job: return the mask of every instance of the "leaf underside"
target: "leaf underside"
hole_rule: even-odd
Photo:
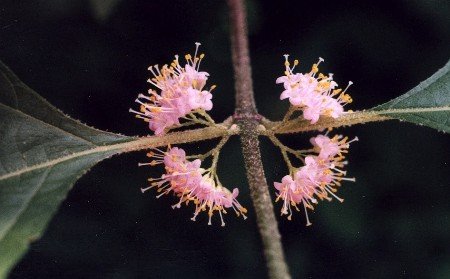
[[[108,150],[92,153],[87,152],[81,156],[70,156],[73,154],[91,150],[99,147],[128,141],[132,138],[94,129],[68,117],[52,106],[35,92],[20,81],[5,65],[0,62],[0,278],[5,278],[8,272],[26,251],[30,242],[39,238],[42,234],[47,224],[74,183],[80,177],[99,161],[115,154],[117,150]]]
[[[450,61],[437,72],[427,79],[406,93],[388,102],[371,109],[379,114],[418,124],[427,126],[445,132],[450,133]]]

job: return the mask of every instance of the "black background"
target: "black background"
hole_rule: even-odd
[[[227,7],[223,1],[70,1],[21,1],[3,0],[0,4],[0,58],[27,84],[67,114],[97,128],[129,135],[148,135],[145,124],[135,119],[128,111],[138,93],[147,91],[148,65],[168,63],[174,54],[192,52],[196,41],[200,41],[206,56],[202,69],[211,73],[210,84],[215,84],[213,117],[220,122],[234,111],[233,78],[229,44]],[[156,200],[152,191],[142,195],[140,191],[148,176],[158,176],[159,170],[137,168],[137,163],[145,160],[144,152],[122,155],[99,164],[78,181],[51,222],[41,240],[37,241],[11,274],[11,278],[242,278],[264,278],[266,274],[254,213],[249,197],[238,140],[234,138],[224,148],[219,166],[222,182],[231,188],[240,187],[240,200],[249,210],[249,219],[245,221],[229,214],[226,218],[227,226],[223,229],[216,218],[213,226],[207,226],[206,215],[195,222],[189,221],[193,207],[173,211],[170,207],[177,199],[166,197]],[[450,278],[450,136],[425,127],[392,121],[338,129],[347,136],[361,138],[350,149],[348,174],[357,178],[356,183],[345,183],[339,193],[346,202],[321,203],[311,215],[313,227],[305,227],[304,214],[296,214],[291,222],[279,217],[285,251],[293,278]],[[283,73],[283,54],[288,53],[301,60],[300,68],[306,71],[319,56],[326,58],[321,70],[335,73],[335,80],[343,86],[351,79],[354,83],[350,91],[354,99],[351,109],[365,109],[389,100],[407,91],[442,67],[450,56],[450,5],[448,1],[380,1],[360,0],[356,1],[248,1],[251,51],[256,99],[260,113],[271,119],[281,119],[288,103],[277,100],[282,88],[274,80]],[[269,183],[280,180],[287,171],[277,150],[263,138],[262,145],[264,162]],[[308,146],[311,133],[281,138],[294,147]],[[191,152],[203,150],[209,145],[191,145]],[[281,204],[275,204],[277,214]]]

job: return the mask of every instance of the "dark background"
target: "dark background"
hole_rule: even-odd
[[[145,135],[149,133],[143,122],[135,120],[128,110],[138,93],[147,91],[148,65],[169,62],[175,53],[193,52],[195,41],[201,41],[206,58],[202,68],[211,74],[210,84],[215,84],[213,117],[220,122],[233,112],[233,77],[229,46],[227,7],[223,1],[71,1],[4,1],[0,2],[0,58],[27,84],[67,114],[97,128],[129,135]],[[100,163],[78,181],[53,219],[41,240],[37,241],[11,274],[12,278],[265,278],[266,272],[237,139],[233,138],[224,148],[219,166],[222,182],[232,188],[237,186],[241,189],[240,200],[249,210],[249,219],[245,221],[228,214],[225,228],[220,228],[217,216],[213,226],[208,226],[204,215],[195,223],[189,220],[193,207],[173,211],[169,206],[177,201],[170,196],[155,200],[154,192],[140,193],[147,177],[160,175],[157,170],[138,168],[137,163],[145,160],[144,152],[122,155]],[[361,139],[350,148],[348,174],[357,178],[357,183],[345,183],[339,193],[345,200],[344,204],[322,202],[311,215],[313,227],[306,227],[303,213],[296,214],[291,222],[280,217],[280,228],[288,262],[294,278],[450,278],[450,136],[425,127],[393,121],[363,125],[338,130],[346,135]],[[369,108],[404,93],[443,66],[450,56],[450,5],[448,1],[380,1],[360,0],[356,1],[249,1],[250,43],[256,99],[260,113],[271,119],[281,119],[288,101],[278,101],[282,87],[275,84],[275,79],[283,73],[283,54],[288,53],[301,60],[301,69],[306,71],[319,56],[326,58],[321,70],[335,73],[335,80],[343,86],[350,80],[355,82],[350,91],[355,101],[351,110]],[[280,180],[287,171],[277,150],[263,139],[263,157],[269,183]],[[307,146],[312,133],[281,138],[293,146]],[[278,215],[280,203],[274,205]]]

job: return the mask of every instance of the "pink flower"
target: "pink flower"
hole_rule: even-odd
[[[202,180],[201,185],[197,195],[197,199],[195,203],[196,207],[194,212],[194,216],[190,219],[195,221],[198,214],[203,211],[207,211],[208,217],[208,225],[211,225],[211,219],[213,215],[216,211],[218,212],[221,220],[221,226],[225,226],[225,223],[223,219],[223,214],[227,213],[226,208],[232,208],[238,216],[242,215],[245,220],[247,218],[245,214],[248,211],[240,205],[236,198],[239,192],[235,187],[232,194],[228,189],[221,186],[216,186],[215,181],[211,178],[206,177]]]
[[[313,145],[316,152],[319,153],[318,157],[322,159],[328,160],[332,160],[336,156],[343,156],[342,154],[348,152],[349,144],[355,141],[359,141],[357,137],[350,141],[348,141],[348,137],[344,137],[341,135],[335,135],[332,139],[324,135],[318,135],[318,136],[311,138],[310,141]]]
[[[311,225],[308,217],[307,208],[313,209],[312,203],[318,202],[311,196],[310,189],[311,185],[307,184],[299,183],[299,181],[294,181],[290,175],[285,175],[282,179],[281,183],[275,182],[274,186],[278,191],[276,201],[283,200],[283,205],[281,211],[281,215],[288,215],[288,220],[292,220],[292,210],[291,206],[295,208],[299,212],[298,204],[302,203],[305,211],[307,222],[307,226]]]
[[[222,226],[224,226],[223,214],[227,213],[227,209],[232,208],[238,216],[242,215],[245,220],[247,211],[236,199],[239,193],[237,187],[231,192],[220,184],[214,175],[211,175],[210,171],[201,168],[201,160],[197,159],[193,161],[187,160],[185,150],[175,147],[164,151],[154,149],[160,153],[156,154],[153,150],[146,155],[154,159],[149,163],[144,163],[139,165],[151,165],[164,164],[166,172],[159,178],[153,179],[149,179],[150,185],[149,187],[141,189],[143,192],[156,187],[158,193],[157,198],[172,193],[179,198],[178,203],[174,204],[171,208],[180,208],[182,204],[188,204],[192,201],[195,205],[194,215],[191,219],[195,221],[197,216],[200,212],[207,211],[209,218],[208,224],[211,225],[211,220],[214,213],[218,212],[220,217]]]
[[[305,165],[298,170],[295,174],[295,180],[298,181],[306,180],[315,185],[318,184],[315,182],[319,181],[322,175],[323,170],[323,166],[315,159],[318,157],[312,156],[307,156],[305,159]]]
[[[355,178],[345,178],[346,172],[342,170],[347,163],[344,159],[348,149],[351,142],[358,140],[357,137],[349,142],[347,137],[337,135],[330,139],[325,135],[319,135],[310,139],[314,147],[314,151],[318,153],[318,156],[309,155],[304,158],[304,166],[297,169],[291,170],[291,175],[284,176],[281,183],[275,182],[274,186],[278,192],[276,202],[281,198],[284,202],[281,211],[281,215],[285,215],[289,214],[287,218],[291,221],[292,213],[292,206],[299,212],[298,205],[303,203],[307,224],[307,226],[311,225],[308,215],[307,209],[314,209],[313,204],[317,203],[318,199],[331,201],[333,197],[341,202],[345,201],[335,194],[342,181],[355,181]]]
[[[317,94],[313,94],[318,84],[317,80],[309,75],[299,74],[293,74],[288,76],[283,76],[277,79],[277,84],[284,80],[284,85],[285,89],[280,96],[281,100],[288,98],[291,104],[295,106],[306,106],[306,104],[310,98],[316,97]]]
[[[193,58],[190,54],[185,56],[186,62],[185,67],[181,66],[177,54],[171,64],[162,66],[161,68],[157,65],[149,67],[149,70],[154,76],[147,81],[159,90],[157,91],[150,89],[149,95],[139,94],[135,101],[140,105],[139,112],[130,108],[130,112],[135,113],[137,118],[140,118],[149,123],[149,127],[157,135],[164,134],[167,128],[180,124],[180,119],[193,112],[199,109],[209,111],[213,107],[211,90],[215,88],[213,85],[209,90],[203,90],[209,75],[207,72],[200,72],[199,67],[204,54],[197,56],[198,48],[201,43],[196,43],[196,50]]]
[[[208,91],[205,90],[201,91],[196,89],[190,88],[189,88],[187,92],[188,98],[188,103],[192,110],[198,109],[211,110],[213,106],[213,104],[211,100],[212,98],[212,94]]]
[[[180,78],[185,80],[187,82],[194,88],[200,90],[204,87],[209,76],[210,75],[206,72],[199,72],[198,69],[200,63],[197,64],[199,65],[194,65],[192,66],[188,64],[185,65],[185,71],[183,72],[182,73]],[[203,58],[202,55],[201,58]]]
[[[170,169],[177,170],[181,169],[181,166],[185,164],[186,160],[186,154],[184,150],[180,148],[176,147],[172,148],[170,148],[163,158],[163,161],[167,170],[168,167]],[[155,156],[153,152],[152,156]]]
[[[333,140],[328,137],[324,135],[318,135],[318,136],[311,138],[310,141],[313,145],[315,149],[319,154],[319,158],[326,159],[328,158],[333,157],[339,153],[340,153],[341,147],[337,141]]]
[[[320,96],[314,95],[304,99],[303,116],[306,120],[311,120],[310,124],[312,124],[316,123],[319,119],[321,114],[322,114],[323,107],[322,106],[323,102]]]
[[[320,57],[318,63],[314,64],[311,71],[305,74],[299,73],[294,73],[294,69],[299,63],[296,59],[292,68],[287,55],[285,55],[285,75],[277,78],[276,83],[283,83],[285,89],[280,96],[281,100],[289,98],[290,104],[304,111],[302,116],[313,124],[317,122],[321,115],[336,118],[340,117],[344,112],[344,106],[352,101],[350,96],[345,92],[352,83],[350,83],[343,91],[340,89],[336,89],[337,84],[333,79],[333,75],[326,76],[322,74],[317,75],[319,64],[325,60]],[[337,98],[333,98],[337,95]]]
[[[289,98],[289,100],[294,99],[298,99],[302,92],[300,87],[299,89],[299,83],[303,75],[301,74],[294,74],[296,75],[291,75],[279,77],[276,81],[277,84],[282,83],[283,83],[285,89],[280,96],[280,100],[285,100],[283,99]]]

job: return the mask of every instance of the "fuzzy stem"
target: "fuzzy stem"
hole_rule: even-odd
[[[187,159],[199,159],[203,161],[204,160],[210,156],[217,157],[216,155],[217,155],[228,140],[230,136],[228,135],[227,135],[223,137],[222,138],[218,144],[214,148],[203,154],[199,154],[186,156]]]
[[[285,145],[279,140],[277,139],[275,135],[269,135],[268,137],[272,142],[275,146],[279,147],[280,150],[287,165],[289,169],[290,175],[294,169],[295,170],[289,158],[288,152],[289,153],[293,155],[304,163],[305,159],[301,156],[306,156],[306,152],[310,152],[313,150],[295,150]]]
[[[274,212],[273,206],[263,168],[259,146],[258,134],[259,118],[256,108],[253,91],[247,33],[246,13],[243,0],[228,0],[230,10],[231,32],[231,45],[234,71],[235,75],[236,105],[235,116],[236,124],[240,127],[241,143],[251,196],[255,210],[257,223],[262,240],[266,262],[270,278],[290,278],[282,247],[280,234]]]
[[[291,105],[285,115],[282,121],[282,123],[284,123],[290,120],[290,119],[292,115],[296,110],[296,107],[295,107]]]
[[[258,138],[257,128],[258,124],[253,120],[243,119],[238,122],[241,129],[240,137],[251,197],[254,205],[256,215],[256,219],[264,248],[264,253],[269,273],[270,278],[290,278],[281,243],[281,239],[268,186],[265,176],[262,163]]]
[[[272,122],[267,120],[264,121],[265,130],[261,132],[262,135],[279,134],[285,134],[320,130],[344,126],[350,126],[356,124],[361,124],[371,122],[376,122],[381,121],[392,120],[393,118],[383,115],[379,112],[373,111],[359,111],[355,112],[348,113],[336,119],[328,117],[321,118],[317,123],[311,125],[310,121],[300,118],[290,120],[283,123],[283,121],[276,122]]]
[[[205,110],[201,109],[200,108],[197,112],[202,116],[209,122],[213,124],[215,124],[215,122],[211,117]]]

